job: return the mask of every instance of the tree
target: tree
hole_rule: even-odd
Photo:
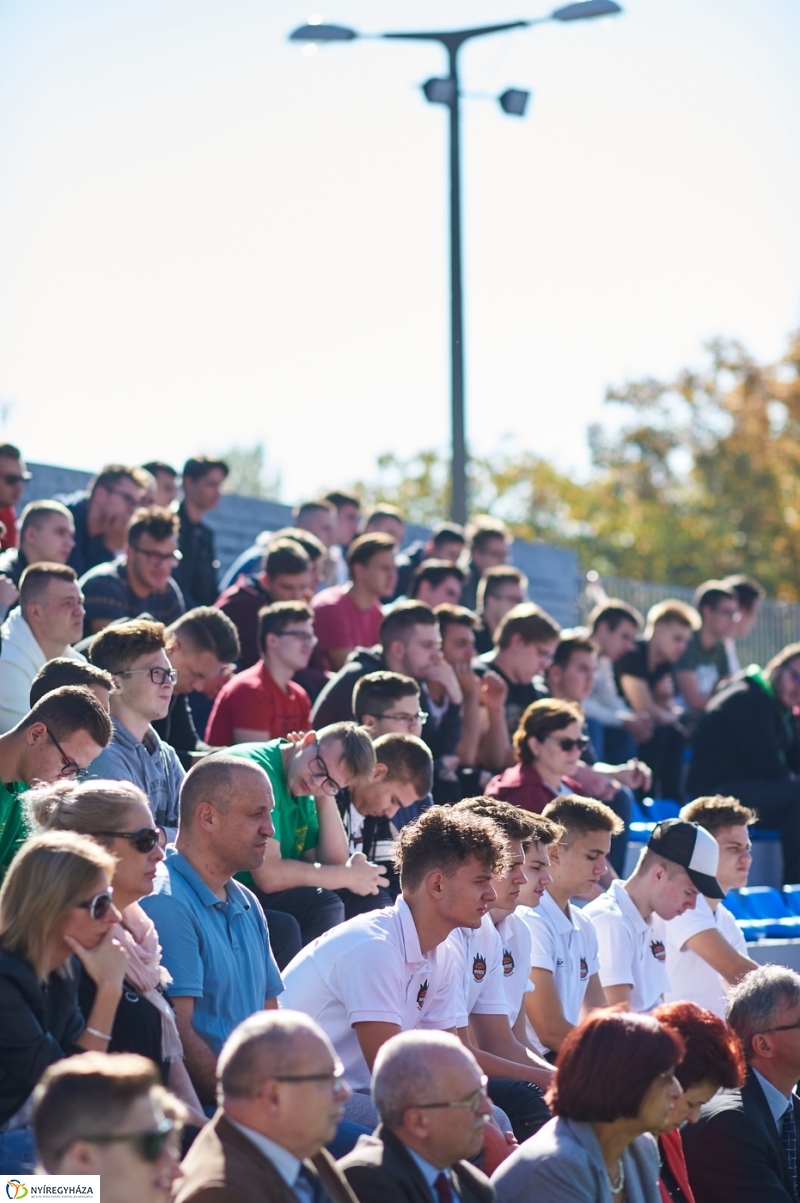
[[[279,500],[281,488],[281,476],[279,470],[268,467],[265,445],[261,442],[250,448],[233,447],[219,456],[228,464],[230,470],[224,486],[225,492],[251,497],[274,500]]]

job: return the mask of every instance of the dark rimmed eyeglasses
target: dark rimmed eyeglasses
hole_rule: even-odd
[[[63,765],[62,771],[58,775],[59,779],[68,779],[80,782],[84,780],[88,776],[89,768],[83,768],[75,761],[67,755],[50,729],[45,724],[45,729],[49,738],[59,753],[62,759]]]
[[[121,1142],[131,1143],[137,1146],[139,1155],[145,1162],[155,1162],[161,1154],[165,1144],[175,1129],[175,1124],[173,1120],[165,1118],[156,1128],[145,1132],[120,1135],[110,1135],[79,1137],[89,1143],[105,1144]]]
[[[304,645],[310,645],[313,649],[318,643],[318,638],[314,633],[303,630],[289,629],[278,632],[270,632],[279,638],[288,637],[292,637],[296,639]]]
[[[368,712],[370,717],[378,719],[387,719],[397,722],[404,722],[409,725],[416,723],[424,724],[427,720],[429,716],[429,712],[419,709],[415,713],[411,714],[400,712],[384,712],[380,714],[375,714]]]
[[[166,833],[158,826],[154,828],[142,828],[135,832],[103,831],[91,833],[95,836],[99,836],[128,839],[137,852],[148,853],[158,844],[163,848],[166,844]]]
[[[545,738],[550,741],[558,744],[562,751],[569,752],[575,749],[584,750],[588,746],[590,741],[587,737],[571,738],[561,738],[553,736],[549,736]]]
[[[168,562],[175,564],[179,563],[182,559],[182,555],[180,551],[176,549],[168,553],[163,553],[153,550],[144,549],[140,545],[134,544],[129,544],[129,549],[146,558],[154,565],[160,565]]]
[[[452,1101],[417,1104],[412,1104],[410,1109],[451,1109],[460,1108],[469,1109],[476,1112],[482,1100],[488,1099],[488,1079],[487,1075],[481,1075],[481,1085],[465,1099]]]
[[[316,1082],[329,1085],[333,1089],[337,1091],[345,1087],[344,1068],[340,1063],[332,1071],[325,1073],[294,1075],[274,1075],[274,1080],[287,1083],[297,1083]]]
[[[135,674],[148,673],[150,677],[151,682],[157,685],[162,685],[168,682],[174,685],[177,681],[178,677],[178,671],[172,668],[153,667],[151,668],[146,668],[122,670],[112,670],[112,674],[122,677],[128,677]]]
[[[110,886],[107,890],[100,892],[87,901],[80,902],[76,904],[79,908],[88,910],[91,919],[96,920],[101,920],[106,917],[113,904],[113,890]]]
[[[330,775],[326,764],[320,753],[320,747],[319,742],[315,742],[316,756],[309,762],[309,769],[313,778],[320,783],[321,789],[326,796],[337,797],[345,787],[338,784]]]
[[[765,1029],[759,1034],[766,1034],[775,1032],[796,1030],[800,1029],[800,1021],[791,1024],[781,1025]]]

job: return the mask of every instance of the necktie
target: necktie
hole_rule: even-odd
[[[295,1192],[300,1199],[302,1203],[330,1203],[328,1196],[318,1175],[305,1164],[301,1164],[295,1184]]]
[[[434,1181],[434,1189],[437,1197],[438,1203],[454,1203],[454,1194],[449,1176],[441,1171]]]
[[[797,1199],[797,1141],[793,1103],[791,1101],[783,1115],[781,1129],[781,1138],[787,1162],[793,1199]]]

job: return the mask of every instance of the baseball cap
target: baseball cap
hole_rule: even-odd
[[[721,899],[726,896],[716,880],[719,857],[719,847],[714,837],[706,830],[695,823],[675,818],[657,823],[646,846],[656,854],[683,867],[694,885],[705,897]]]

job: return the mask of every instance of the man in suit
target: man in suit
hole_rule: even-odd
[[[217,1067],[219,1108],[211,1123],[201,1131],[183,1163],[184,1177],[175,1196],[175,1203],[356,1203],[355,1197],[323,1145],[332,1139],[350,1091],[343,1079],[341,1066],[327,1037],[313,1021],[296,1011],[267,1011],[251,1016],[235,1029],[222,1049]]]
[[[747,1082],[741,1090],[722,1091],[703,1107],[698,1124],[684,1126],[682,1136],[690,1182],[698,1203],[790,1203],[798,1198],[797,1154],[800,1101],[793,1091],[800,1077],[800,974],[782,966],[769,965],[750,971],[730,993],[727,1020],[741,1040],[748,1064]]]
[[[494,1203],[494,1192],[488,1178],[466,1161],[481,1150],[485,1126],[492,1112],[486,1090],[487,1082],[474,1057],[457,1038],[444,1032],[414,1031],[397,1035],[384,1044],[376,1057],[372,1087],[373,1097],[382,1122],[372,1136],[361,1136],[354,1150],[338,1163],[361,1203],[475,1203]]]

